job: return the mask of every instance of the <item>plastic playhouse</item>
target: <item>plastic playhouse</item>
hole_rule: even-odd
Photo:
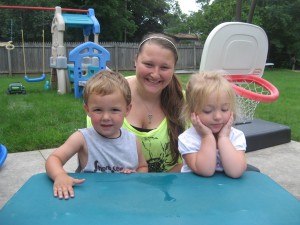
[[[74,87],[74,94],[76,98],[81,97],[83,88],[87,80],[97,72],[106,68],[106,64],[110,59],[110,53],[103,47],[98,44],[98,40],[100,32],[100,25],[94,13],[94,9],[88,9],[86,14],[78,14],[62,13],[61,7],[56,7],[51,29],[52,35],[52,54],[50,60],[50,67],[54,70],[57,77],[57,89],[58,93],[63,94],[67,92],[71,92],[71,82]],[[64,34],[66,27],[80,28],[83,29],[84,39],[85,42],[72,50],[69,54],[69,59],[67,58],[66,49],[64,42]],[[87,41],[92,32],[94,35],[94,42]]]

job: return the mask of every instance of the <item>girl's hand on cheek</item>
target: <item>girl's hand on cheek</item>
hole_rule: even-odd
[[[233,115],[232,111],[228,121],[227,122],[223,127],[219,133],[218,137],[229,137],[231,129],[232,126],[234,121]]]
[[[202,123],[199,117],[196,113],[193,112],[191,115],[191,121],[198,134],[202,137],[204,137],[208,135],[211,135],[212,133],[212,131],[206,126]]]

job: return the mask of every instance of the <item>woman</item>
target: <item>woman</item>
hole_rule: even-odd
[[[137,55],[135,59],[136,75],[128,79],[132,95],[132,108],[125,120],[123,126],[138,136],[142,144],[143,152],[148,164],[149,172],[179,172],[182,165],[182,161],[178,149],[178,135],[184,131],[185,126],[184,121],[180,119],[180,114],[184,101],[181,84],[175,75],[175,68],[178,58],[178,52],[173,40],[169,37],[161,34],[151,34],[144,37],[139,46]]]

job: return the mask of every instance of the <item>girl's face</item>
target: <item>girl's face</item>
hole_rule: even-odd
[[[110,138],[116,138],[120,136],[120,129],[123,123],[124,118],[129,112],[131,108],[131,105],[127,106],[126,102],[123,96],[120,91],[116,91],[111,94],[107,95],[92,94],[89,98],[87,106],[86,103],[84,106],[86,113],[90,116],[92,125],[97,132],[103,136]]]
[[[226,94],[215,93],[217,92],[213,93],[208,97],[207,102],[204,106],[201,112],[197,112],[198,115],[202,123],[206,126],[211,129],[211,131],[215,134],[219,132],[228,121],[231,115],[231,108],[230,99],[228,95]]]
[[[175,68],[175,58],[172,51],[168,49],[164,48],[157,44],[153,43],[148,43],[146,42],[143,46],[142,50],[137,57],[135,61],[137,79],[141,86],[146,92],[151,93],[160,93],[170,82],[173,76]]]

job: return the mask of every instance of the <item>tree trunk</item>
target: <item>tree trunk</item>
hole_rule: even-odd
[[[256,0],[252,0],[250,9],[247,22],[250,23],[252,23],[252,21],[256,5]]]
[[[241,21],[241,17],[242,5],[242,0],[236,0],[236,21]]]

